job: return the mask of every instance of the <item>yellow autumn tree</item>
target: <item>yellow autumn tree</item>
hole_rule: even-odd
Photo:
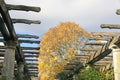
[[[60,23],[57,27],[51,28],[47,33],[46,32],[42,38],[40,45],[40,54],[38,64],[39,64],[38,67],[40,76],[40,80],[54,80],[57,74],[61,72],[64,68],[64,67],[69,61],[75,57],[75,54],[78,54],[79,51],[78,50],[82,47],[84,39],[90,35],[83,29],[78,25],[74,23],[70,22]]]

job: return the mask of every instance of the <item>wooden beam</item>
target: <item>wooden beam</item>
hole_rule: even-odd
[[[117,45],[120,49],[120,35],[118,39],[114,44]]]
[[[97,49],[98,48],[93,49],[95,48],[82,48],[79,50],[84,51],[95,51],[99,50],[99,48]],[[88,43],[87,42],[87,44],[88,44]]]
[[[34,51],[30,52],[32,51],[23,51],[24,53],[33,54],[41,54],[38,52]]]
[[[25,43],[34,44],[32,43],[36,44],[39,44],[41,42],[37,40],[25,40],[19,39],[18,41],[21,43]],[[0,39],[0,42],[4,42],[4,40],[2,39]]]
[[[38,39],[39,37],[35,35],[23,34],[17,34],[17,37],[20,38],[33,38]]]
[[[105,50],[105,51],[101,53],[97,56],[87,63],[88,64],[93,64],[98,61],[102,59],[112,52],[112,50],[110,49],[109,49]]]
[[[23,53],[26,54],[26,53],[29,54],[36,54],[37,55],[41,53],[34,51],[24,51],[23,49]],[[0,54],[1,52],[5,52],[5,49],[1,49],[3,50],[0,49]]]
[[[39,50],[41,48],[39,47],[21,47],[22,50]]]
[[[101,26],[99,27],[103,28],[116,29],[120,29],[120,25],[114,24],[101,24]]]
[[[40,44],[40,41],[36,40],[25,40],[19,39],[18,41],[21,43],[27,43],[34,44],[32,43],[36,44]]]
[[[11,40],[16,41],[17,39],[16,33],[14,28],[13,25],[12,21],[9,14],[5,3],[4,0],[0,0],[0,12],[5,23],[6,23],[7,29],[9,32]]]
[[[24,57],[39,57],[39,55],[27,54],[24,53]],[[1,53],[0,51],[0,57],[5,55],[5,53]]]
[[[23,34],[17,34],[17,38],[33,38],[38,39],[39,37],[35,35]],[[4,37],[3,36],[0,32],[0,37]],[[2,21],[2,23],[3,23],[3,22]]]
[[[39,50],[41,48],[39,47],[21,47],[22,50]],[[6,49],[6,46],[0,46],[0,49]]]
[[[108,41],[110,38],[98,37],[90,37],[89,40],[103,40]]]
[[[82,54],[84,53],[80,54],[76,54],[75,56],[90,56],[92,54],[85,53],[87,54]]]
[[[28,6],[22,5],[18,5],[6,4],[7,9],[10,10],[16,10],[29,11],[40,12],[41,8],[39,7]]]
[[[112,37],[120,34],[120,32],[91,32],[91,35],[96,36],[105,36]]]
[[[119,15],[120,15],[120,9],[117,9],[116,14]]]
[[[34,20],[20,19],[12,19],[12,22],[15,23],[19,23],[32,24],[40,24],[41,22],[37,20],[36,21]]]
[[[89,42],[85,43],[85,45],[104,45],[106,43],[98,42]]]
[[[5,41],[9,39],[10,37],[10,35],[6,28],[4,24],[4,22],[0,16],[0,32],[2,33],[1,36],[3,36]]]
[[[113,62],[111,61],[105,61],[107,60],[101,61],[101,60],[95,63],[102,64],[111,64]]]

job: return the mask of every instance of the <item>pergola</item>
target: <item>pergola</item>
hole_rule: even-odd
[[[18,19],[12,19],[9,13],[10,10],[30,11],[39,12],[41,9],[38,7],[29,6],[19,5],[6,4],[4,0],[0,0],[0,33],[0,43],[3,43],[3,45],[0,45],[0,75],[2,75],[2,79],[1,77],[0,79],[5,80],[31,80],[31,76],[38,76],[37,62],[37,58],[39,55],[39,49],[41,49],[37,46],[38,47],[30,47],[26,45],[27,46],[22,45],[23,43],[30,44],[39,44],[40,42],[38,38],[40,37],[34,35],[20,34],[16,34],[16,32],[13,24],[16,23],[34,24],[40,24],[41,22],[37,20]]]

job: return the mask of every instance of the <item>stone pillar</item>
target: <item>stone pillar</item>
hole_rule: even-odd
[[[114,71],[114,76],[115,80],[120,80],[120,48],[113,48],[112,51],[113,55],[113,59]]]
[[[21,61],[20,63],[18,63],[17,67],[18,71],[17,76],[18,76],[17,80],[24,80],[24,76],[25,78],[24,73],[24,65]]]
[[[16,43],[12,41],[8,41],[6,44],[6,51],[4,56],[4,60],[2,73],[2,77],[3,79],[1,80],[14,80],[14,67],[15,55]]]

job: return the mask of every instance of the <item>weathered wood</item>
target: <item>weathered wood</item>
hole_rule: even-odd
[[[111,57],[107,57],[106,55],[106,57],[100,60],[101,61],[112,61],[114,59]]]
[[[34,57],[38,58],[40,56],[38,55],[24,55],[24,57],[31,57],[34,58],[32,57],[36,58]]]
[[[38,55],[39,53],[40,52],[32,51],[23,51],[24,55],[26,53],[30,54],[34,54]],[[1,50],[0,48],[0,52],[5,52],[5,50]]]
[[[115,35],[117,36],[114,36],[109,46],[109,48],[118,47],[120,47],[119,43],[120,45],[119,41],[120,37],[120,35]]]
[[[25,59],[25,61],[38,61],[37,57],[36,59]]]
[[[41,48],[39,47],[21,47],[22,50],[39,50]],[[6,49],[8,47],[4,46],[0,46],[0,49]]]
[[[85,45],[104,45],[106,43],[98,42],[89,42],[85,43]]]
[[[116,29],[120,29],[120,25],[114,24],[101,24],[101,26],[99,27],[103,28]]]
[[[39,55],[27,54],[24,53],[24,57],[39,57]],[[1,52],[3,53],[0,52],[0,57],[5,55],[5,53]]]
[[[39,50],[41,48],[39,47],[21,47],[22,50]]]
[[[17,40],[21,43],[29,43],[34,44],[32,43],[36,44],[39,44],[41,42],[37,40],[19,40],[21,39]]]
[[[95,48],[82,48],[79,50],[84,51],[95,51],[99,50],[99,48],[97,49],[98,48],[93,49]],[[87,44],[88,46],[88,43]]]
[[[22,34],[17,34],[17,38],[33,38],[38,39],[39,37],[35,35]],[[0,37],[4,37],[3,36],[0,32]]]
[[[24,65],[24,77],[25,75],[24,80],[30,80],[30,78],[28,70],[26,64],[25,59],[23,55],[22,49],[21,48],[19,43],[16,47],[17,53],[16,51],[17,56],[16,54],[15,58],[18,64],[21,63],[25,64]]]
[[[120,35],[117,40],[117,42],[116,40],[114,44],[118,46],[120,49]]]
[[[120,15],[120,10],[119,8],[116,12],[117,15]]]
[[[21,43],[27,43],[34,44],[32,43],[36,44],[39,44],[41,42],[37,40],[25,40],[19,39],[18,41]],[[0,39],[0,42],[4,42],[4,39]]]
[[[103,40],[107,41],[111,38],[99,37],[90,37],[89,40]]]
[[[36,21],[34,20],[20,19],[12,19],[12,22],[15,23],[19,23],[32,24],[40,24],[41,22],[37,20]]]
[[[24,53],[33,54],[37,54],[38,56],[39,52],[33,51],[34,52],[27,51],[23,51]]]
[[[16,10],[29,11],[33,11],[38,12],[42,9],[39,7],[35,7],[22,5],[18,5],[6,4],[7,9],[10,10]]]
[[[8,53],[5,54],[5,58],[2,59],[4,59],[6,63],[4,63],[8,65],[4,65],[3,72],[3,80],[13,80],[14,70],[14,62],[15,58],[17,63],[19,67],[19,69],[18,70],[20,74],[20,78],[18,79],[22,80],[30,80],[29,74],[26,66],[25,60],[24,58],[22,49],[21,48],[17,38],[19,37],[17,36],[13,26],[13,23],[14,21],[14,23],[18,22],[22,23],[22,22],[30,24],[33,23],[38,23],[38,21],[22,20],[24,19],[15,20],[14,18],[14,20],[12,23],[12,21],[8,12],[8,7],[11,10],[20,10],[20,8],[25,11],[34,11],[38,12],[40,11],[40,7],[38,10],[38,7],[34,7],[19,5],[7,5],[7,7],[4,1],[4,0],[0,0],[0,12],[2,17],[4,21],[1,23],[5,24],[3,23],[5,22],[6,27],[5,27],[1,29],[0,30],[2,30],[1,32],[3,31],[2,35],[0,35],[1,38],[3,36],[6,41],[10,41],[9,40],[13,42],[15,41],[17,44],[18,45],[14,46],[15,47],[14,50],[10,48],[2,47],[0,47],[0,49],[4,49],[2,51],[5,49],[7,50],[5,51],[9,53],[8,56],[10,58],[6,59],[6,54]],[[11,38],[7,38],[5,35],[7,31],[9,33],[9,37]],[[25,36],[24,38],[33,38],[33,37],[28,35],[27,37]],[[33,59],[32,61],[36,61],[37,63],[37,59]],[[30,48],[31,51],[31,49],[33,50],[36,48]],[[23,79],[23,75],[25,75],[25,78]],[[28,57],[29,57],[28,55],[24,55]],[[28,42],[24,41],[27,43],[29,43],[29,41]],[[35,43],[38,43],[36,40]],[[10,45],[11,48],[11,46],[13,47],[13,45]],[[23,50],[25,50],[25,47],[22,48],[24,48]],[[26,50],[29,50],[27,47]],[[28,9],[25,9],[26,7]],[[30,42],[31,43],[35,42],[33,41],[34,42]],[[6,42],[5,45],[6,47]],[[10,63],[9,60],[11,61]],[[22,63],[21,65],[19,64]],[[24,9],[22,9],[23,7]],[[16,51],[15,49],[16,47]],[[31,57],[31,55],[29,56]],[[8,61],[7,63],[6,61],[7,61]],[[8,69],[9,67],[9,71]],[[29,69],[31,69],[30,67]],[[23,70],[24,68],[24,72]],[[17,7],[14,7],[15,6]],[[12,52],[14,53],[11,53]]]
[[[110,49],[108,49],[106,50],[97,56],[87,63],[88,64],[93,64],[98,61],[102,59],[106,56],[112,52],[112,50]]]
[[[113,62],[111,61],[107,61],[103,60],[105,61],[99,60],[101,61],[97,61],[96,63],[101,64],[107,64],[105,65],[110,64]]]
[[[120,32],[92,32],[90,33],[94,36],[106,36],[110,37],[115,36],[120,34]]]
[[[10,36],[7,30],[1,17],[0,18],[0,30],[2,34],[2,35],[4,38],[4,40],[8,40],[10,37]]]
[[[0,3],[0,12],[4,21],[5,22],[10,35],[11,40],[12,40],[16,41],[17,39],[16,33],[12,23],[12,21],[9,14],[5,4],[4,0],[1,0]]]
[[[17,34],[17,37],[20,38],[33,38],[38,39],[39,37],[35,35],[22,34]]]

